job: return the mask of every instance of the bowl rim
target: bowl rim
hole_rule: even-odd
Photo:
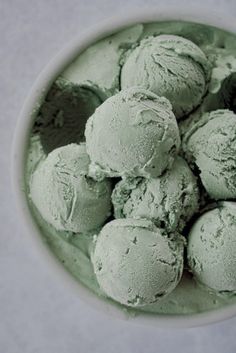
[[[11,165],[11,177],[13,192],[18,211],[32,247],[41,255],[48,264],[49,269],[52,273],[62,279],[78,293],[78,297],[101,312],[117,318],[130,321],[137,324],[156,326],[164,328],[186,328],[200,326],[218,322],[232,317],[236,315],[236,304],[228,305],[221,308],[199,313],[189,314],[162,314],[140,313],[136,316],[130,315],[124,310],[120,309],[111,303],[98,296],[73,277],[65,268],[44,242],[39,229],[30,211],[25,190],[25,160],[28,143],[29,132],[32,126],[32,115],[36,107],[46,94],[48,89],[60,72],[80,53],[85,49],[98,40],[124,28],[140,23],[168,21],[186,21],[204,24],[211,25],[230,32],[236,33],[236,24],[233,18],[228,14],[223,14],[213,9],[202,9],[191,6],[188,8],[172,6],[158,6],[158,8],[141,9],[136,11],[132,11],[132,14],[121,14],[102,22],[91,28],[87,31],[78,35],[73,39],[49,62],[39,75],[31,89],[25,101],[16,124],[12,148]]]

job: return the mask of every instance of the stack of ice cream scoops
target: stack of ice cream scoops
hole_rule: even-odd
[[[200,311],[222,305],[233,298],[236,292],[236,60],[236,48],[233,35],[211,27],[183,22],[140,24],[119,32],[94,44],[77,57],[54,83],[36,113],[28,151],[26,173],[29,201],[39,225],[49,245],[64,264],[78,279],[96,293],[127,307],[158,312],[176,312],[174,307],[181,307],[178,312]],[[183,302],[187,296],[192,296],[191,303],[185,311]],[[205,307],[198,298],[200,294],[206,299]],[[180,285],[185,281],[192,283],[189,287]],[[168,305],[173,307],[169,310],[165,309]]]

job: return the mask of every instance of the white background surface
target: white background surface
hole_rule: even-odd
[[[207,327],[184,330],[168,330],[146,327],[141,327],[108,318],[86,305],[57,278],[53,277],[39,255],[31,249],[17,215],[10,189],[10,167],[9,158],[13,133],[18,114],[25,97],[38,74],[51,57],[75,35],[81,31],[121,10],[132,11],[132,6],[140,7],[159,4],[154,0],[50,0],[0,0],[0,148],[0,222],[1,226],[0,237],[0,353],[85,353],[89,352],[126,353],[161,353],[178,352],[236,353],[236,318]],[[200,1],[203,7],[207,3],[211,6],[236,16],[236,0],[214,0]],[[195,1],[165,1],[174,4],[185,3],[191,6]]]

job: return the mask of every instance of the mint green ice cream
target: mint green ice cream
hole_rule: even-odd
[[[189,113],[201,103],[203,97],[206,92],[209,79],[210,67],[206,57],[202,50],[192,42],[182,37],[170,35],[162,35],[155,37],[149,37],[141,41],[139,46],[132,50],[124,64],[121,74],[121,89],[133,86],[140,86],[149,90],[160,96],[163,96],[169,99],[173,107],[174,112],[178,119]]]
[[[204,113],[220,109],[228,109],[236,112],[236,59],[235,54],[236,50],[235,45],[235,39],[233,35],[228,34],[228,36],[224,38],[223,33],[218,39],[215,33],[215,40],[219,47],[210,45],[209,44],[203,47],[206,54],[211,64],[212,68],[211,76],[207,94],[203,99],[202,103],[193,113],[189,115],[187,119],[180,121],[179,126],[181,137],[197,122]]]
[[[114,207],[114,213],[116,218],[144,218],[151,219],[157,226],[165,228],[169,231],[173,231],[177,230],[182,231],[187,223],[198,210],[199,204],[199,192],[196,179],[185,161],[181,158],[177,156],[171,169],[167,171],[160,177],[147,179],[143,178],[125,179],[119,182],[113,191],[112,200]]]
[[[163,22],[155,22],[147,23],[143,26],[143,30],[141,38],[146,38],[150,36],[154,36],[155,37],[161,35],[171,35],[180,36],[187,39],[191,41],[201,48],[204,52],[206,47],[213,47],[222,46],[226,41],[224,34],[220,31],[213,27],[207,26],[197,23],[190,23],[186,22],[174,21]],[[229,36],[227,33],[227,40]]]
[[[177,124],[171,105],[167,99],[159,97],[153,93],[144,89],[136,87],[133,87],[122,91],[108,99],[100,106],[96,110],[94,114],[88,120],[85,131],[87,151],[91,160],[91,175],[103,175],[112,177],[129,175],[136,176],[150,176],[155,177],[160,175],[168,168],[170,168],[178,151],[180,144],[179,132]]]
[[[85,145],[70,144],[52,151],[37,167],[32,176],[30,186],[30,196],[34,204],[44,219],[58,230],[66,230],[80,233],[96,229],[103,224],[110,214],[111,204],[110,200],[111,190],[111,186],[109,181],[105,180],[101,182],[97,182],[88,177],[89,158],[86,152]]]
[[[156,227],[152,222],[147,220],[121,219],[107,223],[101,231],[97,238],[94,252],[92,258],[95,273],[100,286],[107,296],[122,304],[133,307],[142,306],[156,302],[170,293],[177,285],[181,277],[183,269],[183,248],[184,240],[179,236],[173,241],[163,230]]]
[[[32,206],[32,212],[42,233],[43,240],[46,241],[47,245],[56,257],[69,272],[79,283],[87,288],[92,292],[99,296],[100,300],[110,301],[98,285],[91,261],[90,255],[94,247],[93,236],[84,234],[81,237],[74,233],[62,231],[58,231],[52,226],[45,222],[37,211]],[[175,289],[170,294],[153,304],[142,306],[136,308],[132,307],[125,307],[113,301],[112,304],[132,315],[139,315],[140,312],[155,314],[190,314],[219,308],[231,303],[235,302],[234,297],[219,296],[214,292],[206,291],[203,287],[198,285],[192,278],[190,272],[184,271],[183,276]],[[98,234],[99,230],[94,233]]]
[[[201,216],[199,218],[193,226],[188,237],[188,263],[196,279],[203,285],[212,290],[223,293],[228,294],[235,292],[236,294],[236,202],[223,202],[216,208],[207,212]]]
[[[182,237],[177,234],[184,227],[183,233],[187,236],[206,214],[201,215],[204,210],[211,209],[211,181],[204,184],[192,155],[184,153],[192,172],[184,160],[177,156],[178,152],[182,154],[187,136],[197,129],[204,113],[215,115],[214,110],[229,108],[232,112],[222,114],[222,122],[228,120],[235,110],[236,83],[236,44],[235,35],[216,28],[195,23],[171,21],[137,24],[93,43],[75,58],[52,85],[43,101],[39,102],[33,113],[32,131],[29,137],[25,169],[25,191],[28,195],[29,207],[44,241],[53,253],[76,280],[104,300],[132,315],[141,313],[186,315],[224,307],[236,302],[234,283],[234,253],[233,231],[234,207],[227,202],[213,206],[223,210],[219,213],[223,218],[212,217],[213,224],[207,221],[201,242],[194,241],[197,235],[188,236],[197,246],[192,252],[202,250],[199,256],[206,271],[199,273],[197,264],[192,273],[187,267],[180,279],[183,258],[177,257],[176,266],[171,264],[177,247],[182,252],[183,244]],[[141,69],[136,63],[127,70],[127,63],[145,42],[158,43],[162,54],[154,68],[158,73],[154,80],[150,75],[150,82],[164,92],[167,99],[147,91],[146,86],[131,88],[129,95],[122,96],[121,87],[124,81],[133,75],[141,76]],[[234,153],[226,149],[222,156],[219,142],[234,134],[228,131],[232,126],[226,123],[224,128],[219,120],[216,125],[220,134],[207,155],[210,159],[204,163],[204,172],[208,165],[226,181],[216,186],[212,183],[213,192],[220,192],[234,198]],[[62,148],[63,157],[56,163],[58,147],[85,141],[85,126],[88,119],[87,130],[93,120],[97,122],[93,132],[98,148],[90,141],[86,142],[91,154],[101,154],[103,163],[91,161],[84,146],[72,145]],[[94,261],[95,253],[104,260],[106,270],[100,278]],[[212,236],[212,241],[208,243],[208,230],[213,232],[215,228],[222,230],[225,246],[219,233],[219,242]],[[123,219],[112,221],[111,194],[113,187],[116,197],[114,203],[116,216]],[[109,250],[104,251],[108,246],[100,237],[106,227],[113,236],[109,237]],[[220,276],[216,278],[209,268],[209,259],[217,264]],[[111,269],[117,270],[122,263],[128,266],[121,269],[115,283]],[[123,217],[132,217],[130,231],[122,226],[128,219]],[[159,247],[147,247],[154,238]],[[179,152],[179,127],[181,131],[182,149]],[[139,244],[130,243],[138,233]],[[178,119],[178,127],[173,116],[171,104]],[[200,194],[200,209],[198,212],[197,189]],[[128,254],[124,254],[124,259],[118,256],[130,247]],[[132,288],[124,285],[127,279],[132,283]],[[219,164],[215,157],[217,148],[219,152]],[[208,196],[202,184],[209,186]],[[193,146],[200,148],[201,140]],[[224,250],[230,258],[222,257]],[[148,57],[147,63],[152,63],[152,58]],[[77,154],[72,146],[81,151]],[[149,221],[139,217],[152,218]],[[109,226],[118,222],[119,226]],[[103,177],[112,177],[111,181]],[[169,147],[174,140],[174,147]]]
[[[196,165],[199,171],[201,180],[208,194],[214,199],[231,199],[236,198],[236,177],[235,173],[236,169],[236,116],[232,111],[226,110],[216,110],[202,115],[185,134],[183,140],[183,150],[188,160],[192,163]]]
[[[128,49],[138,40],[142,33],[143,27],[142,23],[132,27],[131,27],[107,37],[92,45],[76,58],[76,60],[71,64],[66,69],[62,74],[63,77],[72,82],[81,85],[85,85],[91,89],[103,100],[111,96],[119,91],[119,78],[123,56]]]

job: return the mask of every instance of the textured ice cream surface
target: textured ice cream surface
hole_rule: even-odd
[[[214,199],[231,199],[236,198],[236,116],[232,111],[226,110],[216,110],[202,115],[199,120],[197,120],[185,134],[183,140],[183,150],[187,159],[196,165],[199,171],[201,180],[208,194]]]
[[[222,44],[223,48],[215,48],[211,46],[207,46],[205,49],[205,52],[211,64],[212,68],[211,76],[209,86],[209,92],[216,93],[220,90],[221,86],[225,79],[229,78],[232,74],[236,72],[236,66],[235,47],[234,49],[231,42],[230,47],[229,47],[224,40]]]
[[[124,54],[139,38],[142,32],[143,27],[142,23],[132,27],[131,27],[117,33],[99,41],[91,46],[76,58],[62,74],[62,76],[72,82],[80,85],[82,84],[91,88],[103,100],[111,96],[119,91],[119,80],[122,58]]]
[[[84,131],[86,122],[89,117],[101,103],[100,99],[90,90],[84,87],[72,83],[64,79],[60,78],[54,82],[40,108],[35,121],[33,131],[39,135],[43,149],[47,154],[56,148],[72,143],[76,143],[84,141]]]
[[[26,179],[30,179],[38,164],[47,157],[47,156],[43,148],[39,134],[35,134],[31,136],[29,143],[29,150],[28,152],[26,166],[25,171],[25,175]],[[29,187],[28,182],[27,184],[27,190]]]
[[[211,111],[226,109],[231,111],[236,112],[236,72],[228,77],[222,82],[220,87],[218,91],[214,93],[208,92],[203,101],[200,107],[198,108],[191,114],[185,119],[180,121],[178,125],[180,132],[181,139],[183,139],[186,134],[188,134],[189,130],[200,120],[203,114],[213,112]]]
[[[232,43],[230,49],[228,46],[227,41],[222,39],[220,42],[224,48],[217,48],[208,45],[205,49],[207,57],[211,63],[212,69],[208,91],[201,104],[196,110],[185,119],[179,122],[180,135],[183,136],[200,118],[204,113],[220,109],[228,109],[236,112],[236,50],[234,49]]]
[[[218,39],[214,29],[208,26],[204,27],[200,24],[196,23],[190,23],[175,21],[169,22],[154,22],[145,24],[143,29],[142,38],[146,38],[151,36],[168,35],[174,35],[182,37],[187,39],[204,49],[205,47],[210,45],[213,46]]]
[[[140,86],[153,92],[158,95],[168,98],[173,106],[173,110],[177,118],[181,118],[189,113],[201,103],[203,97],[206,92],[210,71],[210,67],[206,57],[202,50],[192,42],[182,37],[169,35],[162,35],[155,37],[151,37],[142,40],[138,46],[131,52],[124,64],[121,73],[121,89],[133,86]]]
[[[99,299],[107,301],[109,300],[99,286],[94,273],[93,266],[91,262],[89,254],[93,251],[94,245],[93,238],[89,235],[78,236],[69,232],[58,231],[51,225],[44,221],[37,210],[33,207],[32,211],[42,232],[43,239],[47,244],[52,252],[79,283],[90,289],[94,293],[99,296]],[[188,314],[207,311],[235,303],[236,297],[232,296],[219,296],[218,293],[211,291],[206,291],[203,286],[199,286],[197,282],[193,280],[192,276],[189,272],[185,271],[178,285],[171,293],[155,303],[146,306],[130,307],[125,307],[116,302],[112,301],[113,305],[131,315],[137,315],[141,312],[157,315],[164,314]],[[93,233],[99,233],[93,231]]]
[[[97,177],[104,175],[112,177],[130,175],[135,176],[156,177],[163,173],[165,169],[170,168],[178,151],[180,144],[179,132],[176,120],[171,108],[169,101],[163,97],[161,98],[149,91],[138,87],[134,87],[122,91],[105,101],[87,121],[85,133],[87,150],[91,160],[91,175],[97,175]]]
[[[165,228],[169,231],[173,231],[177,230],[182,231],[186,224],[198,209],[199,196],[199,192],[196,179],[186,162],[181,158],[177,156],[171,169],[166,171],[161,177],[146,179],[145,178],[125,179],[118,183],[113,191],[112,198],[114,209],[115,218],[142,218],[151,219],[157,226]]]
[[[210,289],[223,293],[232,292],[236,292],[236,203],[232,202],[222,202],[218,207],[203,214],[196,222],[191,229],[188,239],[188,263],[197,281]]]
[[[227,76],[223,81],[219,90],[215,96],[217,97],[218,103],[218,107],[220,104],[220,108],[227,108],[235,112],[236,114],[236,65],[235,66],[235,72],[232,73]],[[235,58],[235,62],[236,64],[236,59]]]
[[[40,162],[32,176],[30,187],[30,196],[34,204],[44,219],[58,230],[66,230],[76,232],[83,232],[95,229],[102,225],[110,214],[111,204],[110,200],[111,192],[111,186],[109,180],[104,180],[101,182],[97,182],[88,177],[89,158],[86,152],[85,145],[70,144],[66,146],[56,149],[47,156],[47,158]]]
[[[236,64],[235,49],[226,47],[227,46],[224,40],[221,45],[225,48],[217,48],[208,45],[204,50],[212,67],[212,70],[207,94],[204,98],[199,110],[201,113],[219,109],[223,109],[226,108],[235,111],[236,109],[236,103],[235,99],[236,91]]]
[[[100,286],[107,296],[122,304],[129,306],[136,307],[147,305],[156,302],[170,293],[177,285],[181,277],[183,268],[183,240],[181,236],[175,237],[174,241],[166,235],[165,231],[157,227],[150,221],[146,220],[124,219],[115,220],[105,225],[97,238],[94,252],[92,259],[95,273]]]

